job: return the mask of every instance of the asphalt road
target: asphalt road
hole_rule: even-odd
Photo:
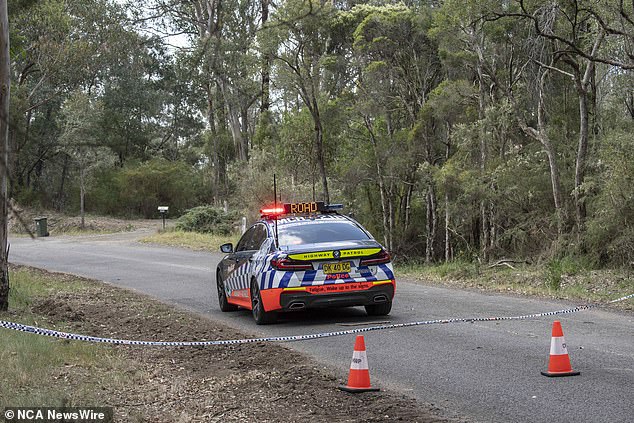
[[[373,385],[384,389],[402,392],[437,406],[449,417],[457,417],[476,422],[634,422],[634,315],[594,309],[560,316],[574,370],[582,371],[580,376],[565,378],[546,378],[539,373],[547,367],[553,317],[519,321],[434,325],[365,333],[367,351]],[[10,262],[33,266],[95,278],[145,293],[165,301],[197,312],[253,335],[266,336],[312,333],[347,329],[378,321],[405,322],[445,318],[511,316],[558,310],[574,305],[568,303],[471,292],[414,284],[399,280],[392,314],[387,318],[369,319],[360,307],[319,313],[306,312],[289,315],[275,326],[256,326],[247,310],[224,314],[218,310],[214,284],[214,269],[221,255],[137,244],[133,234],[37,239],[19,238],[11,239]],[[346,380],[354,343],[354,336],[345,336],[284,344],[305,353],[340,372],[342,381]]]

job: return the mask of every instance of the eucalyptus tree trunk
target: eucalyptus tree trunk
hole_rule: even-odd
[[[413,177],[406,182],[407,186],[405,195],[403,217],[404,215],[403,222],[403,228],[405,232],[409,229],[411,218],[411,203],[413,195],[414,187]]]
[[[82,166],[79,173],[80,175],[80,207],[81,225],[81,229],[85,229],[85,195],[86,191],[85,186],[86,172],[83,165]]]
[[[445,191],[445,197],[444,195],[445,205],[445,262],[449,262],[451,259],[450,226],[449,195],[447,191]]]
[[[426,198],[427,237],[426,242],[426,251],[425,262],[430,263],[433,261],[435,256],[434,245],[437,229],[437,200],[433,181],[429,182]]]
[[[588,99],[588,94],[587,89],[578,84],[580,121],[579,137],[575,169],[575,179],[574,196],[577,234],[581,233],[585,225],[586,211],[585,203],[581,191],[585,178],[586,166],[588,147],[588,130],[589,122]]]
[[[323,137],[323,127],[321,119],[320,110],[316,98],[313,96],[311,111],[314,123],[314,132],[316,155],[316,159],[320,174],[322,185],[323,200],[327,205],[330,201],[325,162],[325,157]]]
[[[63,162],[59,188],[57,196],[57,208],[59,212],[64,212],[65,201],[64,192],[65,182],[67,178],[68,169],[69,165],[69,155],[65,153]]]
[[[372,124],[367,116],[364,116],[364,121],[369,133],[373,148],[373,152],[377,174],[377,181],[379,186],[379,190],[381,202],[382,221],[383,229],[384,247],[389,251],[393,251],[392,227],[391,223],[393,220],[391,216],[392,207],[389,193],[387,189],[384,174],[383,167],[380,159],[380,155],[378,149],[378,141],[373,130]]]
[[[7,243],[8,229],[8,153],[9,147],[8,142],[10,83],[9,31],[7,1],[2,1],[0,4],[0,311],[7,310],[8,306],[9,285],[8,262],[8,247]]]
[[[248,112],[249,106],[243,106],[240,113],[242,137],[241,154],[240,156],[243,161],[249,161],[249,119]]]
[[[211,134],[211,158],[213,170],[212,186],[217,187],[223,185],[225,180],[225,165],[219,154],[219,145],[216,134],[218,126],[222,124],[216,115],[218,84],[216,75],[214,74],[215,64],[217,60],[216,56],[212,56],[209,62],[205,56],[205,62],[203,66],[205,82],[204,86],[207,104],[207,120],[208,128]],[[207,51],[213,51],[218,44],[222,29],[222,0],[192,0],[193,15],[190,20],[196,28],[199,41]],[[173,7],[170,2],[166,2],[168,10]],[[215,191],[213,195],[215,201],[219,192]]]
[[[217,186],[221,183],[222,179],[221,165],[218,150],[219,150],[217,132],[214,97],[213,88],[213,82],[209,81],[205,84],[205,88],[207,97],[207,118],[208,128],[211,135],[210,137],[211,149],[210,147],[211,155],[211,159],[213,171],[212,174],[212,186]],[[216,193],[214,193],[214,198],[215,200]]]
[[[537,129],[528,126],[523,118],[518,118],[518,123],[525,134],[541,143],[548,158],[551,179],[552,193],[556,214],[558,235],[562,235],[565,221],[560,178],[560,173],[556,158],[556,152],[546,131],[544,90],[546,78],[548,73],[548,69],[544,69],[540,78],[538,97]]]
[[[450,223],[451,219],[450,210],[450,205],[449,188],[447,185],[445,188],[444,200],[445,204],[445,221],[444,225],[445,243],[445,262],[451,261],[452,257],[451,250]],[[445,161],[449,160],[451,152],[450,131],[450,126],[451,125],[447,124],[447,133],[446,148]]]
[[[261,68],[261,98],[260,113],[268,113],[270,106],[270,81],[271,59],[271,54],[267,51],[263,53]],[[270,0],[261,0],[261,23],[263,28],[267,24],[269,16],[269,6]]]
[[[575,169],[575,180],[574,195],[577,233],[578,235],[582,232],[585,225],[586,211],[584,199],[581,192],[583,184],[585,180],[586,166],[588,152],[589,132],[589,105],[590,85],[595,73],[595,62],[587,58],[585,68],[582,75],[582,70],[576,61],[571,59],[565,61],[570,64],[573,69],[573,77],[579,101],[579,114],[580,118],[579,135]],[[599,48],[604,38],[605,32],[601,30],[593,46],[591,56],[594,56]]]
[[[486,263],[489,259],[489,205],[487,200],[482,198],[480,201],[480,218],[481,222],[480,239],[480,251],[482,261]],[[482,49],[479,45],[478,50],[479,59],[477,68],[479,88],[479,105],[478,112],[480,123],[485,119],[485,106],[486,90],[484,76],[482,57]],[[485,173],[487,162],[487,152],[488,148],[486,134],[482,123],[480,126],[479,134],[480,148],[480,172],[483,177]]]

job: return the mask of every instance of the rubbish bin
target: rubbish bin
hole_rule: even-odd
[[[45,237],[49,236],[49,234],[47,228],[47,218],[45,217],[39,217],[35,219],[36,229],[36,235],[39,237]]]

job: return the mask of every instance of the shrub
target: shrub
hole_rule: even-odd
[[[214,234],[221,235],[228,235],[232,233],[234,229],[237,217],[237,213],[233,212],[226,212],[222,209],[209,206],[199,206],[189,210],[178,219],[176,223],[176,230]]]
[[[107,214],[126,216],[142,216],[146,218],[154,218],[158,217],[157,207],[161,205],[169,206],[169,216],[178,216],[186,209],[199,202],[198,195],[201,190],[201,183],[202,177],[186,164],[181,162],[172,162],[162,159],[155,159],[139,164],[131,163],[120,169],[112,169],[96,174],[96,184],[89,193],[87,204],[90,210]]]
[[[603,265],[630,265],[634,260],[634,146],[631,136],[632,127],[622,131],[615,131],[602,141],[600,149],[600,165],[598,174],[594,177],[589,177],[585,184],[585,190],[591,193],[596,190],[596,196],[589,201],[588,212],[588,230],[585,236],[588,250],[598,264]]]

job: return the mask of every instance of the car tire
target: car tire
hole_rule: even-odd
[[[277,312],[269,312],[265,311],[261,297],[259,288],[258,284],[254,281],[252,281],[251,288],[251,297],[252,311],[253,317],[257,325],[265,325],[275,323],[277,320]]]
[[[237,310],[238,308],[236,305],[228,303],[223,281],[219,270],[216,275],[216,280],[218,299],[220,310],[223,312],[228,312]]]
[[[392,301],[383,302],[383,303],[368,305],[365,306],[366,313],[370,316],[385,316],[389,314],[391,310],[392,306]]]

